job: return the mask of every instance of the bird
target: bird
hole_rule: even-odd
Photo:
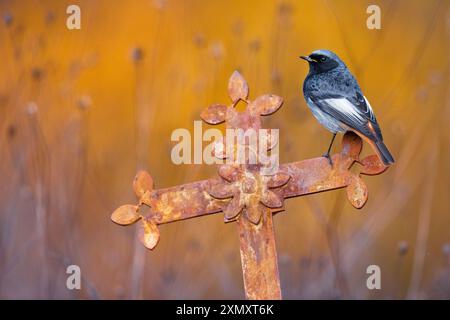
[[[345,64],[336,54],[329,50],[322,49],[313,51],[310,55],[300,57],[308,62],[309,66],[309,71],[303,83],[303,94],[307,104],[318,122],[334,134],[333,135],[327,151],[323,156],[327,158],[332,167],[332,162],[330,154],[333,143],[338,132],[343,133],[351,130],[372,146],[385,166],[389,166],[395,162],[393,157],[384,143],[382,133],[372,108],[367,98],[363,94],[357,81]]]

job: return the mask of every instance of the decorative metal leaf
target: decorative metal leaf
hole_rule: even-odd
[[[273,188],[280,187],[286,184],[290,179],[290,175],[286,173],[282,172],[279,172],[272,176],[269,176],[267,183],[267,185],[269,188]]]
[[[153,180],[149,173],[143,170],[140,170],[136,175],[133,182],[133,189],[137,197],[140,198],[143,196],[146,191],[152,191],[153,189]]]
[[[383,164],[378,155],[370,155],[359,161],[362,166],[361,174],[370,175],[375,175],[380,174],[385,171],[388,167]]]
[[[243,77],[238,71],[234,71],[232,75],[229,80],[228,87],[228,92],[229,96],[233,102],[234,103],[241,99],[245,100],[248,96],[249,90],[248,85],[246,81]]]
[[[225,222],[228,222],[233,220],[241,213],[243,206],[240,202],[240,198],[237,194],[228,204],[223,210],[224,214],[224,218]]]
[[[231,122],[239,116],[239,112],[234,108],[230,108],[232,107],[228,108],[227,107],[226,121]]]
[[[363,180],[358,177],[355,177],[351,183],[351,184],[347,186],[347,195],[348,199],[353,206],[358,209],[361,209],[365,204],[368,198],[368,190],[366,185]]]
[[[138,233],[138,237],[142,244],[147,248],[151,250],[155,248],[159,241],[160,235],[159,230],[156,224],[151,221],[146,220],[142,218],[142,224],[139,225]]]
[[[218,172],[221,177],[230,182],[233,182],[239,180],[242,175],[242,171],[240,167],[239,166],[229,165],[222,165],[221,167],[220,165]]]
[[[226,183],[217,183],[215,184],[210,186],[210,188],[208,192],[211,196],[217,199],[224,199],[232,197],[235,190],[234,185],[233,185]]]
[[[123,205],[118,208],[112,213],[111,218],[112,221],[120,225],[129,225],[135,222],[141,217],[139,213],[137,212],[138,208],[138,206],[127,204],[128,205]]]
[[[262,214],[265,209],[264,208],[261,204],[257,203],[252,203],[244,209],[246,215],[250,222],[256,225],[261,221]]]
[[[139,201],[140,201],[140,204],[144,204],[148,206],[150,206],[152,205],[151,200],[151,193],[150,191],[146,191],[141,197]]]
[[[283,102],[282,98],[278,96],[270,94],[266,94],[261,96],[260,96],[255,99],[252,104],[255,106],[261,115],[269,115],[277,111],[281,106]]]
[[[343,151],[343,153],[348,155],[354,158],[357,158],[360,153],[362,149],[362,139],[356,134],[350,131],[349,131],[345,133],[345,134],[342,141]]]
[[[268,190],[262,194],[261,197],[260,201],[267,207],[270,208],[277,208],[282,207],[283,203],[279,196],[277,195],[273,192],[269,190]]]
[[[204,121],[212,125],[221,123],[225,121],[226,120],[227,110],[228,106],[221,104],[213,104],[203,111],[200,116]]]

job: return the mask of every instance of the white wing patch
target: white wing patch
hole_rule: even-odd
[[[357,122],[364,123],[365,123],[365,121],[356,108],[350,101],[345,98],[333,98],[331,99],[324,99],[323,101],[336,110]]]
[[[338,120],[333,118],[332,116],[323,111],[309,98],[307,98],[307,103],[313,114],[318,121],[330,131],[334,133],[339,132],[345,132],[345,129],[343,128]]]
[[[367,98],[364,95],[364,97],[367,107],[366,113],[368,113],[370,117],[370,119],[374,120],[374,117],[373,110]]]

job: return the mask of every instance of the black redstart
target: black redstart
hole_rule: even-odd
[[[337,132],[353,131],[371,145],[375,150],[384,164],[387,166],[394,163],[394,159],[383,142],[382,134],[379,126],[372,109],[368,101],[363,94],[357,82],[344,63],[336,54],[328,50],[318,50],[307,56],[303,56],[299,57],[309,62],[309,72],[303,84],[303,93],[306,101],[312,112],[320,123],[334,134],[327,152],[323,156],[328,158],[331,165],[330,151]]]

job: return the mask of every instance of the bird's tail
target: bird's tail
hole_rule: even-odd
[[[395,162],[393,157],[387,148],[383,141],[379,140],[374,142],[375,146],[376,146],[377,152],[384,165],[388,166],[394,163]]]

